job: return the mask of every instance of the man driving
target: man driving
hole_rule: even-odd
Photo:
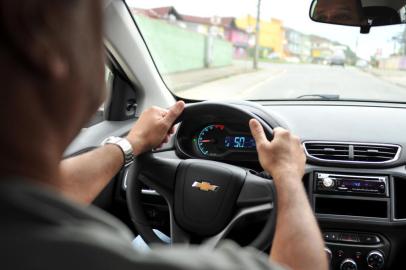
[[[0,269],[164,269],[300,269],[327,269],[327,260],[320,231],[310,206],[301,180],[304,174],[305,158],[299,138],[280,128],[275,128],[272,142],[268,141],[262,127],[258,121],[252,119],[249,124],[257,145],[258,154],[262,168],[273,176],[278,196],[278,212],[276,230],[269,259],[250,249],[242,249],[231,243],[226,243],[215,249],[203,246],[189,247],[155,248],[147,253],[138,252],[130,245],[134,236],[122,223],[106,213],[89,205],[119,171],[125,162],[122,149],[118,143],[109,143],[97,149],[75,157],[62,160],[64,151],[104,100],[104,51],[102,29],[102,1],[68,0],[6,0],[0,2],[0,30],[2,38],[0,42],[0,63],[3,86],[1,92],[0,120],[4,127],[0,135],[0,167],[1,171],[0,192]],[[151,108],[142,114],[123,142],[130,145],[135,156],[159,146],[168,140],[173,131],[173,124],[184,108],[184,102],[177,102],[171,109]]]

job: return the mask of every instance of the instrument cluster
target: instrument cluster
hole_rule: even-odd
[[[257,154],[255,141],[251,134],[247,125],[242,125],[235,123],[229,123],[217,122],[211,123],[201,124],[191,128],[184,128],[178,132],[177,141],[177,151],[189,157],[201,158],[217,160],[257,161]]]

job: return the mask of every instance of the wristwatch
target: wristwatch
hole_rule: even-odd
[[[100,144],[103,146],[109,144],[113,144],[118,146],[121,150],[123,154],[124,158],[124,167],[127,167],[133,163],[134,159],[133,149],[132,146],[128,140],[124,138],[112,136],[107,138]]]

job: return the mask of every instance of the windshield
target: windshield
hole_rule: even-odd
[[[202,1],[180,0],[127,0],[136,22],[143,36],[158,70],[169,89],[177,96],[183,98],[201,100],[232,99],[257,100],[350,100],[406,102],[406,25],[385,26],[372,28],[369,34],[360,34],[360,29],[356,27],[332,25],[313,22],[309,17],[309,8],[312,1],[230,0],[206,0]],[[258,1],[260,5],[260,19],[257,25]]]

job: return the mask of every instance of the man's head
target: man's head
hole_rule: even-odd
[[[363,23],[363,11],[362,7],[361,0],[317,0],[311,14],[312,18],[318,21],[328,23],[348,25],[352,25],[357,26]]]
[[[41,155],[49,156],[61,155],[65,148],[100,105],[104,97],[104,52],[102,32],[102,8],[99,0],[4,0],[0,2],[0,74],[1,78],[0,101],[0,122],[3,126],[0,136],[0,167],[9,166],[13,167],[18,160],[28,162],[28,156],[32,157],[37,155],[40,160]]]

